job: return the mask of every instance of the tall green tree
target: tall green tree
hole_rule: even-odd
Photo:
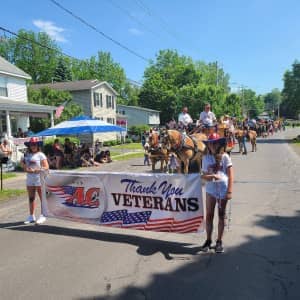
[[[53,80],[54,82],[58,82],[71,81],[72,79],[72,77],[70,65],[70,59],[63,57],[59,57],[57,65],[54,71]]]
[[[265,110],[273,114],[278,114],[278,110],[280,105],[282,101],[282,97],[281,93],[279,89],[274,89],[269,93],[268,93],[265,95],[264,96]]]
[[[243,88],[241,97],[242,97],[241,101],[243,114],[248,117],[252,118],[257,116],[264,111],[264,100],[262,96],[258,95],[256,95],[255,91],[254,91],[250,89],[244,89]]]
[[[284,87],[282,93],[282,103],[281,107],[283,114],[287,117],[295,118],[299,119],[300,109],[300,63],[299,61],[295,61],[292,66],[292,70],[287,70],[284,75]]]
[[[156,57],[155,61],[151,62],[144,72],[144,81],[139,98],[139,102],[141,106],[148,107],[161,111],[161,122],[164,123],[173,117],[176,119],[183,106],[188,106],[190,113],[194,119],[198,119],[200,111],[202,111],[205,102],[211,102],[216,113],[221,114],[225,104],[226,94],[229,92],[228,83],[229,76],[225,74],[223,70],[219,68],[218,64],[206,64],[203,62],[195,62],[190,58],[179,54],[173,50],[161,50]]]
[[[58,107],[60,105],[65,102],[68,102],[63,111],[60,118],[54,120],[56,124],[63,121],[68,120],[73,117],[80,115],[83,111],[82,107],[72,102],[72,97],[70,93],[65,91],[60,91],[47,88],[43,88],[39,90],[34,90],[29,87],[28,92],[28,101],[31,103],[54,106]],[[49,127],[50,127],[50,119],[44,119],[32,118],[30,121],[31,127],[34,132],[37,132]]]
[[[32,31],[20,30],[19,29],[17,37],[13,37],[8,40],[0,41],[0,55],[23,70],[31,76],[34,83],[46,83],[52,81],[57,64],[60,50],[56,43],[45,33],[42,32],[36,33]],[[39,44],[43,45],[45,47],[41,47]]]

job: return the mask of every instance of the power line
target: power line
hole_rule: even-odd
[[[168,24],[156,13],[152,10],[152,12],[149,7],[144,3],[140,0],[135,0],[135,1],[139,7],[143,9],[150,17],[153,17],[160,22],[164,30],[170,35],[177,40],[179,37],[178,33],[173,31],[170,31],[168,27]]]
[[[169,29],[171,28],[163,18],[152,9],[152,10],[141,0],[134,0],[135,2],[146,14],[160,22],[161,27],[166,33],[177,41],[181,40],[185,46],[188,41],[188,44],[193,46],[194,50],[201,53],[202,49],[199,48],[192,40],[188,40],[185,36],[181,34],[177,31]],[[185,49],[189,49],[186,46]]]
[[[76,19],[90,28],[99,34],[112,42],[122,48],[128,52],[145,61],[148,62],[151,60],[141,55],[135,51],[122,44],[108,35],[101,31],[93,25],[91,24],[81,17],[77,15],[70,10],[63,6],[61,4],[54,0],[50,0],[50,2],[51,2],[58,7]]]
[[[158,33],[155,32],[146,25],[133,15],[126,9],[121,6],[113,1],[114,0],[107,0],[110,4],[114,6],[125,14],[132,20],[138,24],[142,27],[146,29],[147,31],[151,33],[157,38]]]
[[[35,44],[39,46],[40,47],[56,52],[63,56],[67,57],[71,59],[75,60],[79,62],[81,61],[85,61],[85,60],[77,58],[65,53],[62,51],[58,49],[50,47],[39,42],[18,34],[17,33],[10,30],[1,26],[0,25],[0,30],[2,30],[3,31],[5,40],[7,39],[5,33],[5,32],[10,34],[19,38]],[[141,83],[137,81],[127,78],[125,78],[129,81],[131,81],[137,84],[137,85],[141,85]],[[27,47],[29,50],[33,50],[31,48]],[[0,41],[1,43],[1,38]]]

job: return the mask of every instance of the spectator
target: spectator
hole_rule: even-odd
[[[56,169],[61,169],[63,164],[64,153],[63,152],[62,147],[59,142],[59,139],[55,139],[54,141],[53,148],[53,155],[55,156],[56,164]]]
[[[65,138],[64,147],[64,152],[65,164],[67,165],[71,165],[72,161],[74,148],[74,144],[72,143],[71,142],[69,138]]]
[[[146,132],[145,130],[142,134],[141,139],[142,146],[144,147],[146,143]]]
[[[81,157],[81,166],[84,167],[96,166],[100,166],[101,164],[93,159],[89,153],[86,152],[85,151]]]
[[[27,174],[27,178],[26,183],[29,200],[29,210],[30,214],[24,223],[27,224],[35,222],[35,197],[37,192],[41,202],[42,198],[41,185],[40,174],[41,170],[48,170],[49,166],[45,154],[41,152],[41,143],[36,137],[32,137],[29,142],[25,142],[25,144],[28,148],[28,152],[24,155],[24,159],[21,162],[24,170]],[[35,223],[40,224],[44,223],[46,220],[41,211],[41,215]]]
[[[4,139],[0,146],[0,152],[2,152],[4,157],[6,157],[10,158],[10,157],[12,153],[12,151],[9,145],[9,143],[7,139]]]
[[[149,143],[145,143],[144,148],[144,165],[148,165],[148,166],[150,165],[150,161],[149,156],[150,156],[149,149],[150,145],[149,147]]]
[[[24,133],[22,129],[20,128],[18,128],[17,135],[18,138],[24,138]]]
[[[177,171],[180,166],[174,153],[171,153],[169,156],[169,161],[168,168],[170,173],[173,174],[176,169]]]

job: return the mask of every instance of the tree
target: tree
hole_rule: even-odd
[[[156,57],[155,61],[151,62],[144,72],[144,82],[139,95],[139,102],[141,106],[148,107],[161,111],[161,122],[164,123],[171,119],[172,117],[176,119],[183,106],[187,106],[193,119],[198,119],[200,111],[202,111],[205,102],[210,101],[217,115],[221,115],[225,104],[226,95],[229,91],[228,82],[229,76],[225,74],[223,70],[218,67],[218,64],[206,64],[203,62],[195,62],[189,57],[179,55],[176,51],[170,50],[161,50]]]
[[[47,34],[42,32],[34,33],[33,31],[19,30],[18,36],[5,41],[0,41],[0,55],[23,70],[31,76],[34,83],[44,83],[51,82],[57,65],[60,50],[56,44]]]
[[[300,113],[300,62],[296,61],[295,61],[292,66],[292,70],[289,70],[285,72],[284,77],[284,87],[282,93],[282,102],[281,109],[284,115],[293,118],[298,118]]]
[[[65,91],[60,91],[47,88],[43,88],[39,90],[34,90],[29,87],[28,92],[28,102],[32,103],[44,105],[49,105],[58,107],[61,104],[67,101],[69,102],[65,107],[60,118],[59,119],[55,119],[55,123],[58,123],[79,115],[83,112],[82,107],[72,102],[72,97],[70,93]],[[43,119],[33,118],[30,120],[31,128],[34,132],[37,132],[49,127],[50,127],[50,119]]]
[[[252,118],[257,116],[264,111],[264,100],[262,96],[257,96],[255,92],[256,91],[254,91],[250,89],[243,89],[242,92],[242,109],[244,114],[248,117]]]
[[[70,61],[68,58],[60,57],[58,60],[58,62],[54,72],[53,81],[56,82],[70,81],[72,80],[72,76],[70,67]]]

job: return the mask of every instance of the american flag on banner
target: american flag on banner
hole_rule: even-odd
[[[134,229],[156,231],[173,232],[184,233],[197,232],[199,227],[203,220],[202,216],[195,217],[182,220],[177,220],[174,218],[161,218],[155,219],[150,217],[152,213],[151,211],[146,211],[140,212],[130,213],[126,210],[115,210],[117,211],[104,212],[101,217],[100,221],[101,225],[104,225],[113,227],[130,228]]]
[[[47,189],[60,198],[66,200],[66,201],[72,199],[74,194],[76,190],[76,187],[72,186],[47,186]]]
[[[55,117],[56,119],[60,118],[61,115],[65,107],[68,102],[69,101],[65,101],[56,108]]]

